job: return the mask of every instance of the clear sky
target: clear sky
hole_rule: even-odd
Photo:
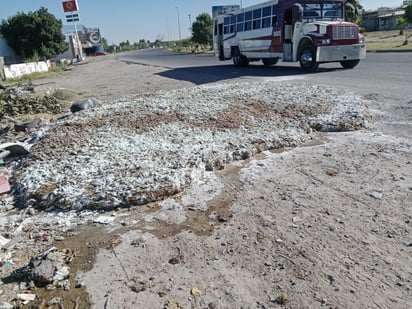
[[[78,0],[80,23],[87,27],[100,27],[101,35],[107,39],[109,44],[122,42],[128,40],[133,43],[143,39],[153,41],[157,39],[166,40],[174,40],[179,39],[179,23],[180,25],[180,37],[185,38],[190,37],[190,21],[194,22],[197,16],[202,13],[211,13],[211,7],[215,5],[230,4],[241,4],[245,7],[259,3],[265,0],[222,0],[218,1],[206,0],[120,0],[116,1],[106,0]],[[63,24],[67,24],[62,4],[63,0],[0,0],[0,20],[21,12],[37,11],[42,5],[57,18],[62,20]],[[382,6],[391,7],[401,6],[402,0],[359,0],[366,10],[375,9]]]

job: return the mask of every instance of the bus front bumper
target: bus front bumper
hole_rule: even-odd
[[[353,60],[362,59],[366,58],[366,44],[354,44],[352,45],[328,46],[321,46],[317,47],[316,61],[321,63],[324,62],[335,62],[349,60]]]

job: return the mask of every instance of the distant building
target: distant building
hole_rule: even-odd
[[[378,31],[395,30],[396,28],[397,22],[399,18],[405,15],[405,9],[401,8],[379,8],[378,10],[363,12],[362,17],[363,25],[366,31]]]

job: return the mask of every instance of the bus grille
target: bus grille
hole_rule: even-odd
[[[353,39],[357,39],[358,35],[356,26],[337,26],[333,27],[333,40],[338,40]]]

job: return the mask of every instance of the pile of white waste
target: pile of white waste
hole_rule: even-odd
[[[138,205],[164,198],[183,190],[193,181],[208,171],[223,168],[227,163],[248,158],[264,150],[286,147],[294,147],[317,137],[314,131],[335,131],[360,129],[366,125],[365,104],[359,97],[341,90],[306,84],[302,82],[246,82],[242,83],[225,83],[159,92],[145,95],[125,97],[115,102],[108,102],[87,110],[77,113],[62,121],[31,149],[31,155],[17,175],[17,193],[22,203],[39,208],[57,207],[63,209],[109,209]]]

